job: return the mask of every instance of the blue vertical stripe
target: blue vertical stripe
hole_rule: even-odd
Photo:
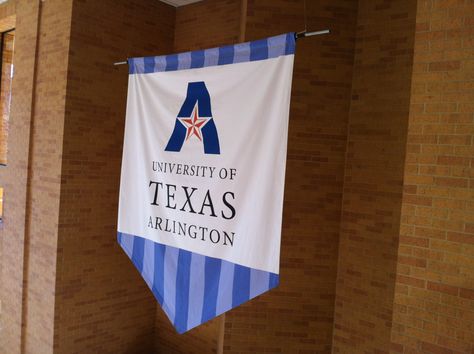
[[[233,63],[248,62],[250,59],[250,45],[247,41],[247,43],[236,44],[234,50],[234,54]]]
[[[246,267],[236,264],[235,266],[233,284],[232,303],[232,307],[235,307],[249,300],[250,294],[250,268]]]
[[[166,71],[173,71],[178,69],[178,56],[174,54],[172,55],[167,55],[166,58]]]
[[[205,266],[205,295],[204,299],[202,317],[201,322],[204,322],[215,317],[216,315],[217,299],[218,297],[219,285],[221,270],[221,266],[222,260],[210,257],[206,257]]]
[[[189,69],[191,66],[191,52],[186,52],[184,53],[178,54],[178,70],[182,70]]]
[[[129,60],[129,71],[133,71],[133,73],[143,73],[144,71],[144,58],[134,58]]]
[[[250,43],[250,47],[251,51],[250,56],[250,61],[263,60],[267,59],[268,57],[268,43],[267,39],[262,39],[264,40],[259,40],[251,42]]]
[[[218,47],[219,53],[218,65],[221,65],[232,64],[234,56],[234,47],[235,46],[232,45],[228,46]]]
[[[269,272],[259,270],[255,269],[251,269],[250,280],[250,298],[253,298],[263,293],[269,289],[268,284],[269,286]]]
[[[179,248],[178,263],[178,268],[176,280],[176,310],[175,315],[174,324],[178,332],[181,333],[185,332],[187,328],[189,299],[190,276],[191,252]]]
[[[135,61],[139,58],[130,58],[127,60],[129,72],[130,75],[138,73],[136,69]]]
[[[121,237],[121,245],[127,255],[130,259],[132,258],[133,250],[133,245],[135,237],[127,234],[120,233]]]
[[[165,250],[165,246],[161,244],[155,243],[154,246],[154,271],[153,292],[154,294],[161,306],[163,304],[164,284],[164,270]]]
[[[213,48],[209,49],[206,49],[204,52],[204,65],[205,67],[209,66],[213,66],[218,65],[219,55],[219,48]]]
[[[205,294],[204,278],[205,276],[205,260],[207,257],[196,253],[192,253],[190,272],[189,302],[188,317],[187,328],[188,330],[202,323],[201,319],[202,317],[203,306]]]
[[[155,71],[155,57],[145,57],[144,60],[144,72],[147,73],[151,73]]]
[[[219,279],[219,285],[217,302],[216,307],[216,315],[224,313],[232,308],[232,301],[234,272],[235,264],[226,261],[222,261],[221,267],[221,271]]]
[[[296,39],[295,38],[295,33],[293,32],[285,34],[286,40],[285,55],[287,55],[294,54],[295,50]]]
[[[274,58],[285,55],[286,45],[286,37],[282,36],[276,36],[278,37],[274,37],[268,38],[268,58]]]
[[[202,50],[197,50],[199,51],[195,51],[191,52],[191,68],[199,68],[204,66],[204,51]]]
[[[135,237],[133,244],[133,247],[132,260],[134,264],[140,273],[142,272],[143,268],[144,247],[144,243],[145,239],[141,237]]]
[[[269,289],[271,289],[277,286],[278,286],[279,282],[279,275],[274,273],[270,273],[269,282]]]
[[[135,60],[134,58],[130,58],[127,60],[129,75],[135,74],[137,73],[136,70],[134,62]]]
[[[142,276],[145,280],[150,289],[153,289],[154,273],[154,242],[145,238],[144,243],[143,266],[142,272]]]
[[[155,57],[155,67],[154,71],[157,72],[161,72],[166,70],[166,66],[167,64],[166,60],[166,56],[158,56],[160,57]]]
[[[175,307],[176,295],[176,286],[177,272],[178,254],[179,250],[177,248],[166,246],[165,252],[164,267],[164,295],[163,308],[169,319],[174,323],[175,313],[176,305]]]

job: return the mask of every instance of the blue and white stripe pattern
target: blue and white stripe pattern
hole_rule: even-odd
[[[221,65],[231,64],[275,58],[284,55],[294,54],[295,48],[295,41],[294,32],[255,41],[202,50],[162,56],[134,58],[128,59],[129,69],[129,74],[144,74],[157,72],[172,71],[190,69]]]
[[[126,234],[118,231],[118,242],[142,276],[178,332],[183,333],[277,286],[279,282],[278,274],[248,267],[221,259],[211,257],[155,242],[137,235]],[[128,60],[130,75],[155,73],[208,67],[264,60],[293,55],[295,51],[295,41],[294,32],[245,43],[204,50],[155,57],[133,58]],[[289,102],[289,91],[285,91]]]
[[[140,273],[178,332],[183,333],[263,293],[277,286],[280,277],[276,274],[246,267],[223,260],[206,256],[169,246],[157,243],[141,237],[125,234],[118,232],[118,242]]]

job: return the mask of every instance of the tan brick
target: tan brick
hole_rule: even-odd
[[[416,237],[404,236],[400,236],[400,243],[403,244],[416,246],[421,247],[428,247],[429,245],[429,239],[425,238]]]
[[[438,239],[446,239],[446,233],[444,230],[440,230],[431,228],[421,227],[416,227],[415,230],[415,235],[421,237],[433,238]]]
[[[426,260],[417,258],[403,256],[399,256],[398,258],[398,262],[401,264],[403,264],[418,267],[426,267]]]
[[[433,180],[436,185],[443,186],[461,188],[467,188],[469,184],[469,180],[465,178],[457,178],[441,177],[437,177]]]
[[[467,299],[474,300],[474,289],[461,288],[460,291],[460,296]]]
[[[453,353],[450,349],[434,344],[427,342],[422,342],[422,344],[421,348],[424,352],[436,354],[453,354]]]
[[[404,198],[404,202],[408,204],[421,205],[431,206],[432,204],[432,198],[428,197],[418,196],[405,195]]]
[[[427,289],[430,290],[448,294],[451,295],[458,295],[459,293],[459,289],[458,287],[454,287],[449,285],[436,283],[429,281],[427,284]]]
[[[452,165],[469,166],[470,162],[470,159],[465,157],[451,156],[438,156],[438,164],[445,165]]]
[[[457,232],[448,232],[447,237],[447,238],[449,241],[462,243],[474,244],[474,235]]]
[[[429,70],[432,71],[444,71],[455,70],[459,70],[461,65],[460,61],[442,61],[438,62],[433,62],[429,64]]]
[[[420,288],[425,288],[426,284],[424,280],[411,277],[398,275],[397,277],[397,281],[402,284],[404,284],[415,287]]]

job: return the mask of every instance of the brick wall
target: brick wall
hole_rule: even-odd
[[[14,31],[9,32],[4,34],[3,45],[2,51],[0,91],[0,112],[1,116],[0,125],[0,164],[5,165],[7,164],[7,153],[8,131],[8,124],[10,113],[10,103],[12,78],[11,73],[12,73],[14,38]],[[14,29],[14,23],[11,23],[12,27],[7,29]],[[6,30],[0,27],[0,32],[4,32]]]
[[[297,43],[290,114],[288,153],[285,192],[281,257],[280,286],[245,305],[231,311],[226,316],[224,352],[229,353],[281,352],[286,353],[328,353],[331,349],[339,225],[340,219],[345,150],[352,72],[357,3],[353,1],[307,1],[307,16],[308,30],[331,28],[332,35],[304,39]],[[291,31],[304,30],[304,2],[284,0],[249,0],[246,24],[246,41]]]
[[[25,298],[23,304],[23,350],[27,353],[52,353],[54,331],[54,314],[56,275],[57,243],[59,215],[59,196],[60,192],[64,118],[65,110],[65,94],[67,82],[66,75],[67,71],[72,1],[50,0],[41,4],[38,32],[39,36],[33,97],[34,102],[31,123],[28,172],[28,183],[25,228],[25,255],[24,284],[23,289]]]
[[[0,184],[5,187],[4,198],[4,222],[0,234],[2,244],[0,289],[1,309],[0,353],[13,354],[20,353],[22,333],[22,307],[24,250],[25,232],[27,183],[30,141],[30,127],[32,111],[32,104],[36,40],[37,35],[38,1],[19,0],[9,2],[0,6],[0,15],[2,19],[17,14],[16,29],[16,47],[15,64],[17,71],[14,78],[12,92],[13,97],[10,116],[8,152],[9,164],[7,168],[0,169]]]
[[[116,242],[118,199],[128,74],[126,65],[115,67],[113,63],[134,56],[164,54],[172,51],[175,8],[155,0],[130,1],[126,0],[85,0],[74,2],[72,13],[71,38],[64,124],[64,134],[58,238],[58,258],[56,288],[55,323],[55,353],[152,353],[156,301],[138,272]]]
[[[37,67],[34,75],[38,0],[18,0],[15,63],[8,167],[0,170],[0,184],[6,186],[5,223],[0,235],[2,241],[0,295],[2,299],[0,353],[20,353],[23,337],[23,353],[82,352],[120,353],[137,352],[190,353],[216,353],[220,334],[224,336],[224,353],[280,352],[285,353],[470,353],[474,352],[473,201],[473,93],[472,82],[474,4],[466,0],[418,0],[418,11],[414,1],[360,0],[307,1],[308,30],[331,27],[332,35],[298,41],[292,95],[281,258],[281,286],[226,314],[224,331],[219,318],[180,337],[175,332],[130,261],[115,243],[116,215],[127,78],[126,66],[116,68],[110,64],[135,55],[156,55],[238,42],[241,33],[240,0],[207,0],[175,10],[156,0],[125,1],[51,0],[44,2],[40,18]],[[304,28],[303,0],[247,0],[246,41]],[[12,2],[0,6],[0,21],[16,12]]]
[[[10,162],[1,177],[5,190],[5,215],[2,239],[3,246],[2,265],[2,331],[0,347],[4,353],[34,352],[52,353],[54,324],[52,320],[54,315],[57,228],[59,211],[59,193],[64,111],[71,1],[50,0],[39,11],[39,1],[18,0],[16,4],[16,52],[15,58],[16,74],[13,81],[12,102],[10,121],[11,126],[8,150]],[[38,30],[42,39],[37,42]],[[53,62],[55,70],[50,70]]]
[[[410,86],[413,52],[413,42],[416,10],[414,1],[359,0],[355,52],[344,183],[344,191],[339,250],[333,345],[333,353],[387,353],[390,337],[401,203],[403,173],[410,94]]]
[[[174,36],[174,51],[177,52],[209,48],[237,42],[240,34],[241,0],[206,0],[204,1],[176,8],[176,24]]]
[[[474,158],[474,87],[473,83],[474,75],[474,3],[470,1],[433,1],[419,0],[416,22],[415,52],[408,138],[408,151],[405,163],[405,174],[395,301],[393,314],[392,345],[393,353],[474,353]]]
[[[0,100],[0,112],[2,112],[2,118],[0,121],[0,163],[6,164],[7,159],[8,122],[10,114],[10,105],[5,103],[8,102],[6,98],[11,95],[11,80],[12,82],[8,71],[8,77],[2,77],[6,84],[0,84],[1,95]],[[0,33],[9,30],[15,27],[16,16],[15,15],[15,5],[13,1],[2,5],[0,5]],[[9,50],[3,68],[5,72],[11,67],[13,56],[12,58],[13,51]],[[3,244],[0,240],[0,285],[2,282],[2,274]],[[0,213],[3,218],[3,190],[4,184],[0,185],[2,189],[0,193]],[[5,182],[5,167],[0,167],[0,184]],[[0,288],[0,327],[2,322],[1,307],[1,285]],[[2,237],[2,231],[0,231],[0,237]]]
[[[178,353],[189,354],[218,353],[218,345],[222,322],[222,317],[214,319],[189,331],[184,334],[178,334],[164,313],[162,309],[158,306],[155,325],[155,334],[154,338],[155,344],[155,353],[178,354]]]

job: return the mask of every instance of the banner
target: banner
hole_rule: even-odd
[[[177,331],[182,333],[259,295],[278,285],[281,229],[290,95],[295,45],[294,33],[246,43],[173,55],[129,59],[129,80],[118,219],[118,242],[141,274]]]

